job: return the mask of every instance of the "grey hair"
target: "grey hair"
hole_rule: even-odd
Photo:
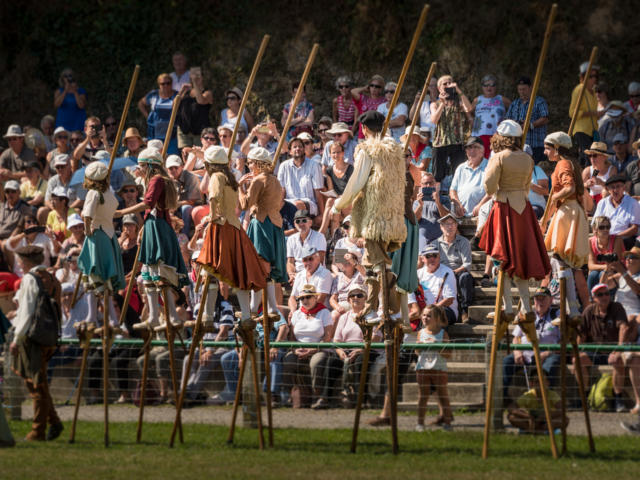
[[[352,79],[348,76],[341,76],[336,79],[335,84],[336,89],[338,89],[340,84],[347,84],[351,86],[353,84]]]
[[[483,84],[490,81],[494,83],[497,83],[497,79],[494,75],[490,74],[488,74],[484,76],[481,81],[481,84]]]
[[[397,83],[393,82],[387,82],[385,85],[384,89],[386,90],[393,89],[395,90],[397,87]]]

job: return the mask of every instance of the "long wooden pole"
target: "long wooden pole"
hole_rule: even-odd
[[[237,134],[245,109],[258,69],[263,57],[268,43],[270,39],[270,35],[265,34],[260,45],[249,79],[242,98],[238,113],[237,112],[236,120],[232,134],[230,143],[230,147],[228,151],[228,158],[230,163]]]
[[[277,162],[287,136],[287,133],[290,127],[291,122],[295,114],[296,109],[302,96],[306,82],[317,53],[319,46],[316,42],[313,46],[305,67],[304,71],[289,111],[278,145],[274,154],[274,164]]]
[[[364,326],[364,340],[365,344],[364,348],[362,365],[360,374],[358,394],[356,405],[353,432],[352,430],[351,454],[356,452],[358,432],[359,430],[361,410],[364,397],[364,393],[365,389],[369,363],[371,346],[372,327],[368,326]]]
[[[170,142],[172,137],[174,124],[182,97],[180,95],[176,95],[173,102],[171,115],[166,134],[165,138],[163,142],[163,146],[161,154],[163,161],[166,158]]]
[[[269,338],[271,330],[271,320],[268,307],[268,295],[267,293],[268,283],[262,291],[263,324],[264,340],[263,344],[264,354],[264,362],[266,389],[267,424],[268,428],[268,443],[269,447],[273,447],[273,432],[272,409],[271,379],[270,364],[270,342]]]
[[[88,354],[90,349],[90,339],[92,335],[89,331],[85,330],[82,334],[79,330],[78,333],[82,347],[82,355],[81,366],[75,402],[74,411],[69,443],[74,443],[75,437],[76,427],[82,393],[83,385],[86,371]]]
[[[571,121],[568,132],[568,136],[572,136],[578,117],[580,109],[581,104],[585,93],[587,80],[589,79],[591,71],[595,62],[597,55],[598,51],[598,47],[594,46],[591,53],[587,69],[583,78],[575,109],[572,113]]]
[[[229,444],[233,443],[238,409],[240,400],[247,358],[248,358],[248,346],[244,342],[239,353],[238,351],[239,359],[239,369],[235,395],[232,411],[232,415],[230,428],[227,440]]]
[[[183,443],[183,433],[180,413],[177,408],[178,404],[178,390],[177,377],[175,365],[174,346],[175,337],[174,336],[174,326],[171,322],[168,303],[168,295],[172,295],[172,292],[168,291],[169,287],[164,285],[161,290],[163,302],[165,321],[165,333],[168,344],[168,348],[170,365],[170,371],[173,388],[173,393],[174,403],[176,406],[176,419],[179,431],[180,443]]]
[[[560,454],[565,456],[567,449],[566,415],[567,407],[567,389],[566,366],[567,335],[568,331],[566,308],[566,277],[562,274],[564,270],[562,267],[560,270],[560,321],[561,346],[560,355],[560,376],[561,398],[561,413],[562,417],[561,432],[561,449]]]
[[[541,76],[543,70],[553,26],[557,11],[557,4],[554,3],[551,8],[544,37],[539,59],[533,84],[525,121],[523,126],[522,145],[526,144],[526,139],[532,117],[535,100],[539,88]]]
[[[403,151],[407,153],[410,143],[411,137],[419,119],[420,114],[420,110],[426,96],[431,79],[435,72],[437,66],[437,62],[432,62],[429,70],[422,90],[418,101],[416,109],[414,113],[410,127],[409,132],[406,139]]]
[[[103,360],[103,384],[104,430],[104,443],[105,447],[109,447],[109,417],[108,413],[109,377],[109,337],[111,333],[110,331],[109,316],[109,289],[105,287],[103,299],[103,315],[102,338]]]
[[[132,293],[132,290],[136,280],[139,263],[139,258],[142,244],[141,240],[137,248],[136,255],[134,261],[133,267],[130,274],[129,284],[128,284],[125,296],[123,303],[119,320],[119,325],[123,325]],[[144,229],[143,225],[140,229]]]
[[[425,4],[420,15],[405,61],[399,78],[397,84],[396,89],[389,108],[380,136],[384,137],[390,123],[394,109],[398,101],[403,84],[417,45],[418,40],[424,26],[429,8],[429,4]]]
[[[146,388],[148,372],[152,336],[151,332],[147,331],[143,351],[143,361],[142,382],[140,386],[139,411],[136,436],[136,443],[140,443],[141,441],[145,402],[146,400]]]

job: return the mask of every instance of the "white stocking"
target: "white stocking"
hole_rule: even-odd
[[[262,297],[262,290],[258,291],[253,291],[253,289],[250,293],[251,296],[250,307],[251,312],[254,313],[258,312],[261,303]]]
[[[566,289],[565,289],[569,312],[568,313],[569,317],[571,317],[579,315],[579,302],[578,302],[575,284],[573,272],[572,268],[562,261],[554,257],[551,260],[552,269],[559,283],[561,278],[565,278]]]
[[[514,281],[519,292],[520,297],[521,301],[521,312],[526,314],[531,312],[531,304],[529,292],[529,284],[528,280],[514,277]]]
[[[513,305],[511,293],[511,284],[512,286],[511,278],[504,273],[503,274],[503,292],[504,312],[507,314],[513,314]]]
[[[236,297],[237,297],[241,312],[241,319],[244,320],[250,319],[251,315],[250,304],[250,292],[246,290],[242,290],[236,289]]]
[[[98,323],[98,312],[97,305],[98,299],[93,291],[87,291],[88,303],[88,309],[87,316],[86,320],[97,325]]]
[[[399,291],[399,298],[400,310],[404,326],[410,326],[409,314],[408,303],[408,297],[407,293],[403,291]]]
[[[216,304],[218,293],[219,288],[217,283],[210,283],[205,304],[204,307],[201,304],[200,308],[204,308],[203,317],[205,321],[213,321],[214,317]]]
[[[172,324],[177,325],[180,323],[176,309],[175,297],[171,288],[169,287],[163,287],[166,288],[166,298],[167,304],[170,320]]]
[[[145,285],[145,287],[147,298],[147,304],[149,313],[149,317],[148,319],[151,325],[155,326],[159,325],[159,318],[160,314],[159,305],[159,293],[155,286],[149,286]]]
[[[267,290],[269,307],[269,313],[278,313],[278,307],[277,303],[275,286],[275,282],[269,282],[267,286]]]

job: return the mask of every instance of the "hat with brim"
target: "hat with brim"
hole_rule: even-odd
[[[628,140],[624,133],[617,133],[613,138],[613,144],[625,144],[629,141]]]
[[[439,254],[439,247],[434,244],[428,244],[420,253],[421,256],[424,256],[432,254]]]
[[[243,93],[241,89],[237,87],[232,87],[234,88],[228,89],[225,93],[225,97],[229,95],[229,93],[233,93],[235,95],[241,100],[243,96]]]
[[[25,135],[19,125],[14,124],[9,126],[6,133],[3,137],[3,138],[7,139],[9,138],[24,137]]]
[[[618,174],[620,175],[615,175],[609,178],[605,181],[605,186],[609,186],[613,184],[620,183],[626,183],[627,179],[625,175],[624,175]]]
[[[365,294],[365,296],[368,292],[367,291],[367,286],[363,284],[355,283],[348,288],[347,294],[348,296],[356,292],[361,292]]]
[[[53,162],[53,166],[55,167],[60,166],[64,166],[69,165],[70,157],[68,154],[59,154],[54,157]]]
[[[297,210],[295,214],[294,215],[294,220],[305,218],[311,218],[309,211],[305,209],[300,209],[302,210]]]
[[[597,283],[591,290],[591,294],[594,295],[595,295],[595,293],[603,289],[608,291],[609,290],[608,286],[604,283]]]
[[[624,252],[623,255],[625,258],[630,256],[638,258],[640,258],[640,247],[636,246],[634,246],[629,250]]]
[[[342,122],[336,122],[332,124],[331,128],[326,131],[327,134],[332,134],[332,135],[336,134],[349,133],[351,137],[353,135],[352,131],[349,128],[346,123]]]
[[[474,146],[475,145],[479,145],[483,146],[484,145],[482,141],[479,137],[474,136],[470,136],[464,146],[465,148]]]
[[[453,214],[449,213],[436,220],[438,221],[438,223],[442,224],[449,219],[455,220],[456,224],[459,223],[458,220]]]
[[[28,245],[17,248],[14,252],[22,258],[37,264],[40,263],[44,260],[44,251],[43,247],[37,245]]]
[[[68,189],[63,186],[59,186],[54,188],[52,192],[52,196],[61,198],[65,198],[69,199],[69,193]]]
[[[139,225],[138,215],[134,214],[127,214],[123,216],[122,224],[132,224]]]
[[[343,219],[342,224],[343,225],[348,223],[350,224],[352,220],[352,216],[349,214]]]
[[[172,167],[179,167],[183,166],[181,158],[177,155],[173,154],[167,157],[165,164],[166,168],[168,169]]]
[[[219,135],[220,134],[222,130],[228,130],[229,132],[233,132],[234,128],[234,125],[230,123],[227,122],[217,127],[217,131]]]
[[[162,158],[160,151],[152,147],[144,149],[139,155],[138,158],[138,164],[146,164],[163,165]]]
[[[362,253],[357,247],[351,246],[353,247],[348,248],[347,254],[348,253],[356,257],[357,261],[360,262],[363,254]]]
[[[313,137],[307,132],[302,132],[295,137],[297,138],[304,141],[312,141],[313,139]]]
[[[418,137],[420,141],[425,142],[426,140],[419,128],[414,127],[413,132],[410,133]],[[408,137],[409,134],[411,129],[411,125],[405,128],[405,133],[400,137],[400,141],[404,143]]]
[[[309,284],[305,285],[304,285],[296,297],[298,299],[309,296],[316,296],[320,294],[316,291],[316,286]]]
[[[147,142],[147,148],[152,148],[158,151],[158,152],[162,152],[163,148],[163,141],[159,139],[152,139]]]
[[[4,184],[4,188],[5,192],[7,190],[20,191],[20,185],[18,181],[14,180],[9,180]]]
[[[611,118],[617,118],[621,116],[624,112],[625,111],[617,108],[611,108],[607,110],[607,116],[609,116]]]
[[[607,151],[607,144],[603,142],[593,142],[590,148],[584,151],[587,155],[600,155],[607,156],[609,155]]]
[[[54,131],[53,137],[54,139],[59,135],[64,133],[66,134],[70,133],[62,126],[58,126]]]
[[[204,155],[204,159],[205,163],[213,165],[228,165],[229,161],[227,152],[225,148],[217,145],[213,145],[208,147],[205,151]]]
[[[137,138],[142,142],[143,140],[137,128],[133,127],[129,127],[126,131],[123,140],[123,144],[125,144],[128,139],[133,138]]]
[[[30,161],[25,165],[25,169],[36,169],[40,171],[42,170],[40,163],[37,161]]]
[[[82,217],[78,214],[76,213],[68,216],[66,224],[68,229],[72,228],[79,225],[84,225],[84,223]]]

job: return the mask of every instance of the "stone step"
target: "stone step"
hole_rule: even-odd
[[[459,405],[476,406],[484,404],[484,383],[454,382],[448,382],[447,387],[450,401]],[[413,403],[417,408],[418,394],[418,383],[404,383],[402,386],[402,403],[409,407]],[[437,405],[437,394],[430,394],[429,397],[428,405]]]
[[[451,383],[470,383],[485,384],[485,365],[484,360],[480,362],[447,362],[448,380]]]

